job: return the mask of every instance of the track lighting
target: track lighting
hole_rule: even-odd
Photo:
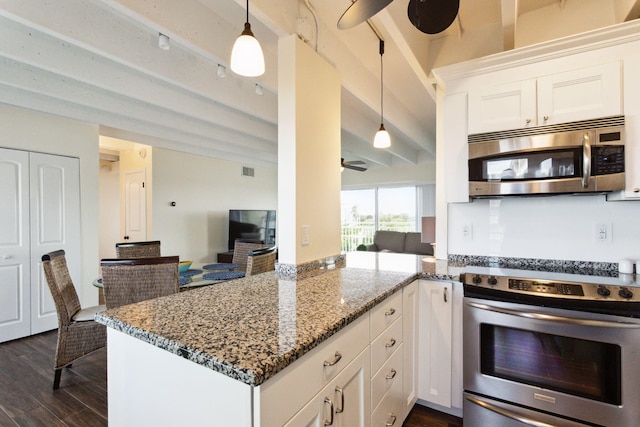
[[[220,78],[225,78],[226,76],[226,67],[220,64],[218,64],[217,67],[217,76]]]
[[[158,45],[160,49],[165,50],[169,50],[170,48],[170,38],[167,36],[161,33],[159,33]]]
[[[240,36],[236,39],[232,51],[230,64],[232,71],[240,75],[250,77],[256,77],[261,75],[265,72],[264,56],[260,44],[251,31],[251,27],[249,21],[249,1],[247,0],[246,5],[246,21],[244,25],[244,29]]]

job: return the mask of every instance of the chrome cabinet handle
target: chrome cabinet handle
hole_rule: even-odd
[[[613,322],[602,320],[589,319],[560,316],[534,312],[510,310],[505,308],[497,307],[491,305],[472,302],[466,302],[466,305],[471,307],[488,311],[491,311],[503,314],[512,315],[525,318],[556,322],[572,325],[585,326],[592,326],[618,328],[640,328],[640,324],[627,322]]]
[[[444,290],[443,294],[444,302],[446,303],[448,302],[447,295],[447,287],[445,287]]]
[[[392,347],[396,344],[396,340],[393,338],[391,338],[386,344],[385,342],[385,346],[386,348],[390,348]]]
[[[7,254],[3,256],[3,259],[8,260],[8,259],[12,259],[13,257],[12,255],[8,254]]]
[[[340,394],[340,407],[335,409],[336,414],[337,413],[341,413],[344,412],[344,394],[343,389],[337,386],[336,385],[335,392]]]
[[[390,308],[389,310],[385,312],[385,316],[393,316],[391,315],[395,314],[396,310],[394,308]]]
[[[546,115],[543,117],[544,121],[548,121],[550,118],[550,116]]]
[[[640,188],[636,188],[638,187],[632,189],[634,190],[631,190],[635,193],[639,193],[640,192]]]
[[[388,374],[384,377],[388,380],[395,378],[397,371],[396,370],[392,368],[390,371],[390,374]]]
[[[525,120],[527,125],[528,124],[529,124],[533,121],[529,118],[528,118]]]
[[[395,414],[391,413],[388,419],[385,424],[386,427],[390,427],[394,425],[396,421],[397,418]]]
[[[335,365],[341,360],[342,356],[338,351],[336,351],[334,357],[335,358],[331,361],[324,360],[323,366],[327,367],[329,366],[333,366]]]
[[[585,132],[583,135],[582,146],[583,144],[583,169],[582,184],[583,188],[587,188],[589,185],[590,176],[591,172],[591,143],[589,133]]]
[[[328,422],[325,418],[324,424],[325,427],[333,425],[334,419],[334,406],[332,400],[327,397],[325,397],[324,401],[324,405],[329,404],[330,414],[330,418]]]

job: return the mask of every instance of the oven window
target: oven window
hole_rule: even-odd
[[[483,374],[501,378],[617,405],[621,405],[621,348],[617,345],[511,328],[487,324],[481,324],[481,369]]]

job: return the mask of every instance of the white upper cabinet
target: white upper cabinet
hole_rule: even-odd
[[[527,80],[491,87],[481,88],[469,91],[469,104],[468,129],[470,134],[481,133],[502,130],[522,128],[536,125],[536,80]]]
[[[620,61],[545,76],[537,78],[469,91],[469,134],[524,128],[618,115],[622,113],[622,94]]]
[[[538,106],[538,125],[555,124],[618,115],[622,114],[621,89],[621,74],[620,61],[542,77],[537,80]]]

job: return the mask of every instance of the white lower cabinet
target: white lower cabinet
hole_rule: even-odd
[[[387,298],[367,313],[263,384],[254,396],[258,405],[256,409],[260,421],[258,426],[336,426],[340,427],[377,426],[401,426],[417,398],[418,332],[419,287],[416,281]]]
[[[369,360],[369,349],[368,347],[344,369],[301,410],[290,420],[284,425],[288,427],[305,426],[313,426],[324,427],[328,426],[345,427],[367,427],[370,415]]]
[[[427,402],[437,405],[439,409],[452,413],[457,411],[446,411],[446,408],[462,408],[462,284],[458,282],[420,280],[419,365],[419,391],[418,398]]]

